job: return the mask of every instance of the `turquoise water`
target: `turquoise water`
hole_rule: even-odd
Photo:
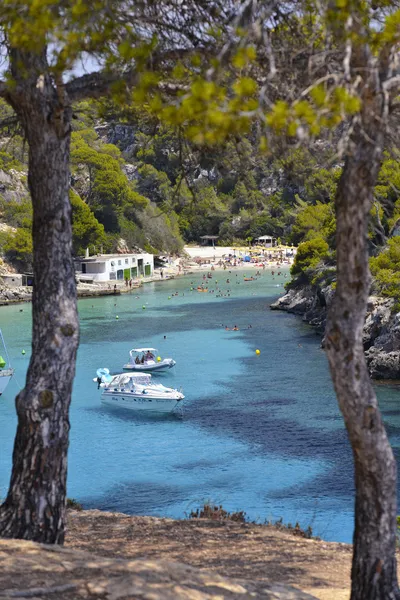
[[[350,541],[352,533],[353,493],[351,454],[330,381],[325,355],[320,348],[320,339],[300,319],[284,313],[270,311],[268,306],[283,290],[283,276],[273,278],[267,271],[255,282],[243,283],[243,272],[216,273],[209,289],[215,289],[215,279],[219,279],[222,292],[203,294],[190,290],[192,281],[195,286],[202,281],[199,274],[167,282],[147,284],[130,295],[80,300],[81,336],[71,410],[71,441],[69,457],[68,495],[77,499],[86,507],[140,514],[181,517],[207,500],[220,504],[229,510],[245,510],[249,517],[260,521],[283,518],[285,522],[299,522],[304,527],[311,525],[315,534],[329,540]],[[97,387],[92,381],[98,367],[107,367],[117,372],[127,360],[130,348],[148,344],[158,347],[160,355],[174,357],[178,363],[173,370],[155,376],[167,385],[183,388],[186,398],[183,416],[142,416],[102,407]],[[29,360],[31,316],[29,304],[0,308],[0,324],[16,369],[18,382],[22,384]],[[10,475],[12,447],[16,424],[13,399],[19,388],[12,381],[0,401],[0,497],[5,495]],[[396,455],[400,446],[400,412],[397,405],[398,390],[394,386],[377,389]],[[224,325],[240,327],[240,332],[225,331]]]

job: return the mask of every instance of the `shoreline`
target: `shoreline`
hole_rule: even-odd
[[[126,287],[125,282],[118,282],[116,292],[108,286],[113,286],[115,282],[94,283],[90,284],[86,283],[77,283],[77,300],[84,299],[133,293],[146,284],[156,282],[163,282],[189,275],[203,274],[209,272],[222,273],[237,270],[258,270],[262,273],[272,269],[289,269],[293,261],[287,260],[283,262],[269,260],[264,262],[265,267],[259,266],[263,263],[240,263],[235,266],[231,265],[220,265],[217,263],[202,263],[198,265],[194,264],[188,264],[187,258],[181,257],[175,261],[175,264],[164,268],[158,268],[151,277],[136,280],[132,288]],[[12,287],[4,285],[0,290],[0,307],[27,303],[31,303],[32,299],[32,289],[25,286],[20,286]],[[161,269],[165,272],[165,277],[161,277]]]

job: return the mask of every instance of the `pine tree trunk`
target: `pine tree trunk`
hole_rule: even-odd
[[[346,160],[336,199],[337,233],[337,284],[335,300],[329,314],[326,335],[327,342],[326,346],[332,377],[354,455],[356,498],[351,600],[391,600],[400,599],[397,581],[395,553],[396,549],[397,473],[395,461],[382,420],[374,390],[369,377],[363,349],[362,335],[370,286],[367,239],[369,215],[373,202],[373,192],[381,161],[384,138],[384,126],[371,112],[367,134],[358,126],[352,138],[352,148]]]
[[[69,192],[70,179],[69,160],[71,109],[61,101],[51,79],[42,75],[45,68],[43,57],[13,54],[16,85],[10,92],[10,102],[14,107],[24,129],[29,145],[29,185],[33,206],[34,282],[32,304],[33,317],[32,352],[25,387],[16,398],[18,425],[14,448],[11,480],[8,495],[0,510],[0,536],[29,539],[45,543],[64,543],[64,532],[68,442],[70,425],[68,417],[79,335],[74,270],[72,256],[72,231]],[[20,69],[17,73],[18,61],[24,63],[27,70]]]

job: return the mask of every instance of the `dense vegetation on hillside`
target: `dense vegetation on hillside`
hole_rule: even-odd
[[[335,215],[333,201],[337,179],[340,174],[340,168],[329,171],[322,169],[316,171],[316,180],[325,182],[331,193],[324,198],[321,197],[310,202],[310,191],[307,189],[306,200],[299,201],[300,207],[288,237],[293,243],[300,243],[297,256],[291,272],[294,278],[293,286],[305,284],[329,284],[335,282]],[[370,261],[371,271],[374,277],[372,292],[394,298],[398,307],[400,302],[400,202],[399,194],[400,184],[400,157],[386,154],[380,172],[378,184],[375,189],[375,202],[370,217],[369,243],[371,257]]]
[[[301,245],[291,274],[300,282],[334,281],[335,249],[335,218],[333,201],[342,166],[335,161],[332,146],[323,140],[308,148],[295,148],[279,155],[267,156],[260,152],[251,135],[227,142],[223,148],[197,148],[185,140],[179,132],[156,122],[145,113],[120,114],[113,105],[85,102],[77,105],[71,152],[71,198],[73,209],[74,254],[82,255],[87,247],[93,252],[140,247],[152,252],[180,252],[184,242],[197,242],[202,234],[219,235],[219,244],[238,244],[265,234],[280,238],[288,244]],[[14,231],[0,233],[0,250],[18,269],[30,268],[32,256],[31,224],[32,212],[26,181],[27,153],[23,138],[9,130],[0,139],[0,170],[2,174],[0,192],[0,220],[13,227]],[[396,237],[400,216],[400,162],[397,157],[387,155],[381,169],[370,227],[371,268],[375,278],[375,291],[399,298],[400,237]],[[0,117],[10,116],[7,108],[0,105]]]

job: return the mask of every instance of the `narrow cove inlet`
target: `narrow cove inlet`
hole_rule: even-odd
[[[284,278],[267,270],[255,281],[244,281],[246,271],[216,272],[208,287],[220,291],[199,294],[197,288],[203,277],[198,273],[173,280],[148,284],[123,296],[87,299],[79,301],[81,336],[71,410],[71,432],[69,456],[68,497],[77,499],[85,507],[136,514],[182,518],[205,502],[221,504],[229,511],[244,510],[248,518],[260,522],[282,519],[286,523],[298,522],[304,528],[311,526],[314,534],[328,540],[351,542],[353,523],[353,487],[351,454],[331,383],[325,355],[313,330],[292,315],[269,310],[269,306],[283,290]],[[107,367],[112,372],[121,372],[132,348],[148,345],[158,349],[161,357],[172,356],[176,362],[175,368],[154,375],[154,379],[166,386],[183,390],[185,397],[183,415],[148,416],[103,406],[100,402],[100,392],[93,380],[99,367]],[[23,383],[30,356],[31,306],[27,305],[0,307],[0,324],[16,373],[0,400],[0,497],[4,497],[8,487],[16,423],[14,397]],[[397,457],[400,445],[400,412],[398,408],[398,387],[380,386],[377,390],[388,431]]]

